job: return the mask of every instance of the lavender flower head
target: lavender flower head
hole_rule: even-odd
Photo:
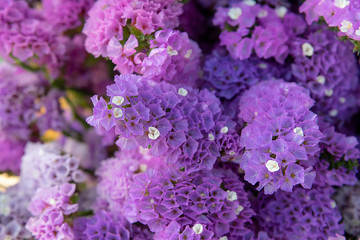
[[[229,55],[215,50],[212,54],[207,57],[205,62],[203,79],[209,84],[208,88],[216,91],[217,96],[227,99],[232,99],[233,97],[241,95],[245,90],[263,80],[269,80],[275,78],[286,78],[287,73],[285,72],[285,68],[271,62],[259,59],[254,57],[244,60],[235,60]]]
[[[273,57],[278,62],[283,64],[289,52],[289,45],[293,37],[303,33],[306,27],[305,23],[301,17],[288,11],[287,7],[281,6],[274,9],[266,5],[262,5],[258,4],[254,1],[245,1],[231,4],[229,7],[218,7],[213,20],[214,25],[218,26],[223,30],[220,36],[220,44],[225,46],[233,58],[243,60],[249,58],[254,50],[258,57],[266,59]]]
[[[139,145],[145,148],[149,148],[152,155],[165,157],[169,164],[174,164],[179,168],[184,168],[188,172],[203,169],[211,169],[220,153],[218,140],[233,132],[234,123],[227,116],[221,115],[219,101],[213,94],[206,90],[199,91],[188,88],[174,86],[163,82],[157,83],[152,82],[145,78],[133,75],[121,75],[115,77],[115,84],[108,86],[107,92],[110,99],[109,104],[102,98],[95,96],[92,99],[94,106],[93,115],[87,119],[88,123],[96,127],[103,127],[107,130],[114,128],[119,138],[116,143],[122,150],[136,149]]]
[[[227,236],[231,239],[237,239],[249,232],[247,224],[251,222],[250,218],[253,214],[246,194],[243,188],[243,184],[238,178],[238,176],[229,170],[216,170],[204,172],[197,172],[189,175],[169,169],[164,171],[159,171],[149,170],[134,177],[134,181],[130,188],[129,197],[125,208],[124,215],[130,222],[134,222],[138,221],[149,226],[150,230],[156,233],[154,239],[175,239],[189,237],[186,239],[191,239],[196,235],[200,238],[207,239],[218,238]]]
[[[116,154],[116,158],[109,159],[102,162],[101,166],[97,169],[96,173],[99,177],[99,181],[97,187],[97,207],[108,211],[115,215],[123,212],[123,205],[128,196],[133,177],[136,172],[144,172],[149,168],[158,169],[161,167],[165,167],[166,165],[163,159],[150,156],[145,154],[147,150],[141,148],[129,151],[123,151]]]
[[[74,193],[76,188],[75,184],[66,183],[62,185],[49,188],[39,188],[36,192],[30,203],[28,208],[34,217],[31,217],[26,224],[26,228],[38,239],[73,239],[74,236],[71,228],[65,220],[66,216],[76,212],[78,208],[78,204],[73,204],[71,198]]]
[[[58,76],[60,68],[64,61],[64,56],[66,49],[66,43],[69,39],[53,32],[52,26],[46,22],[41,13],[29,7],[26,1],[21,0],[17,1],[13,0],[0,0],[0,40],[2,43],[0,46],[0,55],[6,59],[11,59],[10,55],[22,61],[29,61],[34,64],[47,66],[50,76],[54,78]]]
[[[338,27],[340,31],[339,34],[341,36],[347,36],[352,39],[360,41],[360,25],[359,16],[360,2],[356,0],[306,0],[302,5],[299,10],[301,12],[306,14],[306,19],[309,24],[315,21],[319,21],[319,17],[323,17],[328,25],[331,27]]]
[[[67,30],[74,29],[82,25],[81,19],[91,7],[94,1],[92,0],[75,0],[77,1],[69,0],[62,1],[56,0],[42,0],[42,8],[43,6],[42,12],[45,18],[57,31],[62,32]]]
[[[318,114],[324,116],[329,122],[346,122],[358,109],[357,94],[359,87],[359,77],[358,64],[356,58],[352,52],[352,44],[344,41],[339,41],[335,33],[324,28],[313,27],[309,27],[309,34],[305,37],[298,37],[292,42],[291,55],[295,59],[291,66],[294,79],[297,83],[309,89],[312,97],[316,102],[315,106],[313,110]]]
[[[25,149],[25,153],[22,159],[21,168],[21,177],[26,180],[22,181],[27,187],[29,191],[35,192],[40,187],[48,187],[57,186],[71,181],[78,182],[82,182],[84,179],[84,173],[78,169],[79,165],[79,161],[75,158],[68,155],[63,155],[60,150],[55,146],[50,144],[28,143]]]
[[[261,228],[268,233],[271,238],[276,239],[292,239],[296,240],[309,239],[328,239],[328,237],[334,237],[338,234],[344,235],[344,226],[340,223],[341,219],[341,215],[336,205],[335,201],[330,198],[333,192],[332,188],[315,188],[307,190],[298,187],[291,193],[280,191],[276,192],[271,198],[265,198],[261,197],[258,203],[257,216],[257,220]]]
[[[240,161],[240,166],[245,172],[245,180],[254,185],[259,182],[257,190],[264,188],[266,194],[271,194],[280,189],[291,192],[295,185],[300,184],[305,188],[309,189],[315,177],[315,173],[312,169],[315,162],[308,158],[320,150],[318,143],[323,136],[319,129],[317,122],[317,116],[309,110],[313,106],[314,102],[309,96],[307,90],[293,83],[288,83],[273,80],[259,83],[251,88],[242,95],[240,102],[240,112],[239,117],[247,123],[246,127],[242,130],[241,134],[240,145],[245,149]]]
[[[126,240],[130,239],[130,233],[129,229],[130,227],[126,220],[122,216],[118,216],[116,219],[109,213],[103,211],[99,211],[93,216],[89,218],[84,217],[75,219],[74,224],[74,231],[75,239],[79,240],[96,239],[107,239],[122,240]]]

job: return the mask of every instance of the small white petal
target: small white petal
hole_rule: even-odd
[[[121,96],[114,96],[112,99],[112,103],[119,106],[124,102],[124,98]]]
[[[340,27],[340,31],[345,33],[349,31],[349,29],[354,25],[349,21],[347,20],[343,20],[341,23],[342,26]]]
[[[170,56],[173,56],[178,55],[178,51],[177,51],[174,49],[169,45],[168,47],[167,45],[167,51]]]
[[[265,63],[260,63],[259,66],[261,69],[266,69],[267,68],[267,64]]]
[[[338,115],[338,110],[334,109],[330,111],[329,114],[331,117],[334,117]]]
[[[239,213],[242,212],[244,209],[244,207],[240,205],[235,209],[236,216],[237,215],[241,214]]]
[[[233,7],[235,8],[230,8],[228,12],[228,15],[232,20],[236,20],[240,17],[242,13],[242,9],[238,7]]]
[[[153,140],[156,140],[160,135],[160,133],[158,129],[154,127],[150,127],[148,128],[149,132],[148,137]]]
[[[237,194],[237,193],[233,191],[229,191],[228,189],[227,194],[227,198],[226,196],[227,200],[231,201],[234,201],[238,199]]]
[[[355,34],[358,36],[360,36],[360,26],[359,29],[355,31]]]
[[[186,95],[187,97],[188,91],[187,90],[183,88],[179,88],[178,90],[178,94],[185,97]]]
[[[153,202],[155,202],[153,198],[151,200],[150,198],[150,203],[153,204],[155,203]]]
[[[339,8],[343,9],[344,8],[350,4],[350,1],[348,0],[335,0],[334,5]]]
[[[303,55],[305,56],[309,56],[309,57],[313,55],[314,54],[314,50],[312,45],[309,43],[305,43],[301,45],[303,46],[302,47]]]
[[[278,16],[278,17],[283,18],[287,12],[287,8],[283,6],[279,6],[281,7],[277,7],[275,10],[275,11]]]
[[[249,6],[255,6],[256,5],[256,1],[254,0],[244,0],[243,3]]]
[[[215,140],[215,138],[213,134],[209,133],[208,135],[208,139],[211,141]]]
[[[325,77],[322,75],[320,75],[316,77],[316,81],[321,84],[324,84],[326,81]]]
[[[49,202],[51,205],[55,205],[56,202],[55,199],[50,199]]]
[[[333,89],[326,89],[328,90],[324,90],[326,91],[324,92],[327,97],[331,97],[333,94]]]
[[[224,236],[220,238],[218,239],[220,240],[227,240],[229,239],[225,236]]]
[[[332,200],[330,203],[331,207],[334,208],[337,206],[335,201]]]
[[[147,165],[145,164],[140,164],[139,168],[140,172],[146,172],[147,169]]]
[[[266,164],[266,169],[267,167],[268,171],[273,172],[275,172],[279,170],[280,169],[278,163],[276,161],[272,160],[268,160]]]
[[[340,103],[344,104],[346,102],[346,98],[342,97],[340,97],[339,100]]]
[[[188,59],[190,58],[192,53],[192,49],[189,49],[184,56],[187,60]]]
[[[303,138],[304,134],[303,131],[301,127],[296,127],[296,129],[295,127],[293,131],[300,136],[302,136]]]
[[[228,131],[229,130],[227,126],[225,126],[221,129],[221,133],[222,133],[226,134]]]
[[[235,152],[234,151],[230,151],[229,155],[233,156],[234,154],[235,156]]]
[[[192,228],[195,234],[201,234],[203,231],[203,226],[200,224],[195,224]]]
[[[267,16],[268,14],[269,13],[265,10],[263,9],[261,10],[260,10],[257,16],[260,18],[263,18]]]
[[[114,116],[115,118],[119,118],[123,116],[123,112],[122,109],[118,108],[114,108],[113,112],[114,114]]]

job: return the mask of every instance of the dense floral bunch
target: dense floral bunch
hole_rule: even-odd
[[[340,212],[336,207],[335,201],[330,198],[333,190],[329,188],[315,188],[308,190],[297,188],[291,193],[281,192],[282,191],[277,192],[270,198],[263,199],[259,204],[257,220],[263,230],[264,229],[272,239],[328,239],[328,237],[344,233],[344,228],[342,224],[340,224],[341,216]]]
[[[305,13],[307,22],[310,24],[315,21],[319,21],[319,17],[323,17],[327,24],[331,27],[338,27],[340,31],[339,34],[341,36],[347,36],[352,39],[356,40],[360,40],[360,23],[359,16],[360,2],[356,0],[355,1],[349,0],[306,0],[300,8],[299,11]]]
[[[359,88],[358,83],[358,78],[359,74],[357,60],[352,54],[352,44],[347,42],[342,42],[337,39],[335,33],[323,28],[319,29],[315,27],[311,31],[306,37],[298,37],[292,43],[291,55],[295,61],[291,64],[292,74],[295,78],[294,80],[298,83],[310,90],[311,96],[316,102],[314,110],[318,114],[322,115],[330,121],[339,120],[343,122],[351,117],[358,110],[357,93]]]
[[[74,193],[76,188],[74,184],[69,184],[67,183],[62,185],[49,188],[39,188],[32,199],[28,208],[34,217],[30,218],[27,223],[26,227],[37,239],[72,239],[73,235],[72,231],[65,218],[69,215],[77,211],[78,207],[78,204],[72,204],[71,197]]]
[[[357,0],[311,0],[299,1],[275,0],[77,0],[0,0],[0,240],[20,239],[63,240],[112,239],[131,240],[343,240],[360,238],[359,221],[359,145],[360,128],[356,126],[360,115],[359,56],[353,55],[352,48],[360,51],[357,34],[360,22]]]
[[[209,89],[215,89],[217,96],[227,99],[230,99],[242,93],[250,87],[263,80],[269,80],[275,78],[286,78],[287,73],[286,69],[279,65],[253,57],[245,60],[235,60],[229,55],[224,53],[221,51],[214,51],[211,55],[207,56],[204,66],[204,80],[209,83]]]
[[[150,230],[156,233],[155,239],[170,239],[183,238],[187,236],[191,239],[197,235],[204,239],[211,239],[212,236],[218,238],[226,235],[231,237],[231,240],[244,235],[250,230],[246,230],[246,223],[250,223],[250,217],[252,213],[249,202],[243,188],[243,184],[234,173],[229,170],[225,171],[199,172],[188,175],[170,169],[165,171],[158,171],[150,170],[135,177],[129,193],[128,203],[126,207],[125,216],[130,222],[134,222],[138,221],[149,226]],[[174,228],[176,226],[178,231],[168,231],[168,228]]]
[[[134,75],[121,75],[115,77],[115,84],[108,86],[107,93],[110,98],[109,104],[101,97],[94,96],[92,100],[94,105],[94,115],[86,120],[95,127],[102,127],[109,130],[115,127],[115,131],[119,138],[116,143],[122,150],[130,150],[135,148],[139,145],[150,149],[150,153],[156,156],[166,156],[169,164],[176,164],[179,168],[184,167],[188,172],[200,169],[211,169],[217,158],[220,150],[218,140],[223,138],[226,134],[230,133],[234,124],[229,118],[221,115],[220,102],[213,94],[206,90],[199,91],[175,86],[165,83],[153,83],[147,79]]]
[[[304,21],[300,16],[289,12],[287,8],[283,6],[279,6],[274,9],[266,5],[261,5],[253,1],[236,2],[229,7],[218,7],[214,18],[212,22],[223,30],[220,36],[220,44],[225,46],[233,58],[242,60],[249,58],[254,50],[258,57],[266,59],[272,57],[278,62],[283,64],[289,52],[289,46],[293,38],[301,34],[305,31],[306,25]]]
[[[246,149],[240,161],[240,166],[245,172],[245,179],[252,184],[259,182],[258,190],[264,188],[266,194],[270,194],[280,189],[287,191],[292,191],[293,186],[300,184],[306,188],[310,188],[316,174],[311,170],[314,163],[309,157],[320,150],[318,145],[319,141],[323,136],[317,124],[317,116],[309,110],[312,106],[314,102],[309,96],[307,91],[293,83],[286,83],[282,81],[276,81],[272,80],[259,83],[244,93],[240,101],[240,112],[239,117],[245,121],[248,125],[242,130],[240,145]]]

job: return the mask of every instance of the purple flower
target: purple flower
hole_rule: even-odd
[[[24,153],[24,149],[25,145],[24,142],[11,140],[1,137],[0,138],[0,150],[1,154],[0,163],[0,171],[11,171],[15,173],[19,173],[21,162],[21,158]]]
[[[49,188],[39,188],[30,202],[28,209],[35,216],[28,220],[26,227],[37,239],[46,238],[50,239],[54,238],[63,239],[69,239],[73,238],[73,231],[65,220],[66,216],[76,212],[78,208],[78,204],[72,204],[70,198],[75,192],[76,185],[67,183],[62,185]]]
[[[306,238],[317,239],[328,239],[329,236],[335,236],[335,234],[344,234],[344,229],[343,225],[339,223],[341,219],[341,215],[334,201],[330,198],[333,192],[332,188],[320,188],[316,187],[310,190],[306,190],[298,187],[291,193],[279,191],[269,198],[261,195],[257,203],[257,220],[261,228],[268,233],[269,236],[274,239],[302,239]]]
[[[309,24],[313,22],[318,20],[320,16],[324,18],[327,24],[331,27],[338,27],[340,31],[339,34],[341,36],[347,36],[352,39],[356,40],[360,40],[360,29],[359,14],[358,16],[360,5],[359,1],[339,0],[334,1],[328,0],[321,1],[319,0],[306,0],[302,5],[299,10],[301,12],[306,14],[306,19]]]
[[[196,235],[200,236],[206,239],[210,239],[212,235],[219,237],[229,234],[230,237],[235,238],[243,236],[250,231],[244,226],[250,222],[250,218],[253,213],[250,208],[250,204],[244,191],[242,183],[232,171],[216,169],[209,172],[197,172],[189,175],[169,169],[165,171],[156,171],[150,170],[146,172],[135,176],[134,181],[130,188],[129,197],[124,212],[125,216],[130,222],[134,222],[138,221],[149,226],[150,230],[156,233],[155,239],[174,239],[179,236],[186,236],[190,239],[198,239]]]
[[[293,186],[300,184],[305,188],[310,188],[316,174],[312,170],[314,163],[308,158],[320,150],[318,143],[323,136],[317,124],[317,116],[309,110],[314,103],[305,89],[293,83],[286,83],[282,81],[266,81],[254,86],[244,93],[240,101],[240,110],[239,117],[247,123],[246,127],[241,132],[240,146],[245,148],[245,149],[240,161],[240,166],[245,172],[245,180],[254,185],[259,182],[258,190],[264,189],[266,194],[271,194],[280,189],[287,191],[292,191]]]
[[[211,169],[220,153],[219,141],[228,134],[234,133],[234,123],[226,116],[222,116],[219,101],[213,94],[206,90],[199,91],[188,88],[174,86],[163,82],[157,83],[152,82],[145,78],[133,75],[121,75],[115,77],[115,84],[108,86],[108,95],[111,101],[107,104],[103,99],[97,100],[96,95],[93,99],[94,107],[94,115],[87,119],[88,123],[96,127],[102,126],[108,130],[115,126],[115,133],[120,136],[116,143],[121,149],[126,150],[136,149],[139,145],[145,148],[149,148],[152,155],[166,157],[169,164],[174,164],[179,168],[184,168],[189,172],[201,169]]]

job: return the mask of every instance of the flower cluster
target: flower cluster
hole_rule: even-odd
[[[172,79],[173,82],[182,82],[191,83],[188,79],[196,79],[199,71],[199,62],[200,50],[196,43],[189,40],[187,33],[172,30],[179,22],[178,17],[182,12],[182,4],[174,0],[166,1],[159,1],[156,3],[147,0],[137,1],[130,1],[119,0],[113,1],[105,0],[103,1],[98,1],[91,10],[83,32],[87,35],[85,45],[88,51],[96,57],[101,56],[110,58],[115,65],[115,69],[124,74],[137,73],[158,80]]]
[[[360,229],[359,225],[360,219],[360,205],[359,184],[353,186],[345,186],[338,189],[335,193],[333,197],[337,205],[341,212],[343,218],[343,222],[345,227],[345,231],[351,235],[359,237],[360,235]]]
[[[297,188],[291,193],[288,193],[280,191],[276,192],[272,198],[266,198],[258,203],[257,219],[262,229],[264,229],[272,239],[292,239],[296,240],[305,239],[328,239],[328,237],[334,237],[338,234],[344,234],[344,228],[342,224],[340,224],[341,216],[340,212],[336,207],[336,203],[330,197],[333,192],[332,189],[326,188],[315,188],[308,190]]]
[[[174,239],[188,237],[198,235],[204,239],[211,239],[212,236],[219,238],[228,236],[233,239],[243,236],[249,231],[246,224],[251,222],[250,218],[253,213],[251,209],[247,196],[243,189],[243,184],[239,179],[237,175],[230,170],[214,170],[210,172],[198,172],[187,175],[170,169],[162,171],[149,170],[134,177],[134,181],[130,188],[129,197],[125,208],[124,215],[130,222],[134,222],[138,221],[149,226],[150,230],[156,233],[155,239]],[[168,230],[174,228],[178,230]]]
[[[103,161],[100,167],[98,168],[96,173],[99,177],[97,189],[97,205],[103,209],[106,209],[114,214],[122,212],[124,201],[128,198],[128,194],[135,172],[144,172],[149,168],[153,168],[157,169],[165,165],[163,159],[146,155],[146,149],[139,149],[128,151],[124,151],[117,153],[116,158],[110,159]]]
[[[233,58],[242,60],[249,58],[254,50],[258,58],[262,58],[266,59],[274,57],[278,63],[283,63],[288,55],[290,42],[294,37],[304,32],[306,27],[304,20],[298,15],[291,13],[285,6],[280,6],[274,9],[266,5],[262,5],[258,4],[254,1],[244,1],[231,4],[229,7],[218,7],[213,21],[214,25],[218,26],[223,30],[220,36],[220,44],[225,46]]]
[[[275,78],[286,78],[287,72],[285,69],[278,65],[270,62],[253,57],[245,60],[235,60],[230,56],[219,51],[214,51],[211,55],[207,56],[204,66],[204,74],[203,79],[208,83],[210,89],[215,89],[217,96],[227,99],[230,99],[237,95],[239,95],[252,86],[263,80],[269,80]]]
[[[41,77],[33,73],[18,67],[5,63],[1,63],[0,68],[0,129],[4,137],[15,140],[28,140],[33,132],[31,130],[31,126],[35,125],[39,129],[41,133],[50,128],[57,130],[61,129],[63,120],[61,114],[61,110],[59,106],[58,100],[61,95],[60,91],[52,90],[46,93],[45,88],[47,85]]]
[[[323,28],[318,28],[314,27],[306,37],[298,37],[293,41],[290,55],[293,57],[294,61],[291,65],[291,74],[295,77],[295,81],[309,90],[313,99],[316,100],[314,111],[320,115],[322,115],[332,121],[337,120],[345,121],[351,117],[356,111],[358,107],[357,96],[357,92],[359,88],[358,81],[359,74],[357,61],[355,57],[352,53],[352,43],[344,42],[338,40],[335,33]]]
[[[110,98],[109,104],[101,97],[94,96],[92,100],[94,105],[94,115],[87,119],[88,123],[96,127],[102,126],[107,130],[114,128],[119,138],[116,143],[121,149],[126,150],[135,149],[138,145],[150,149],[150,153],[156,156],[163,156],[167,158],[169,164],[176,164],[180,167],[184,167],[188,171],[193,171],[197,169],[211,169],[219,154],[219,145],[216,140],[223,138],[226,134],[230,133],[234,123],[225,116],[221,116],[219,101],[214,95],[206,90],[199,91],[188,88],[179,88],[163,82],[153,84],[148,79],[133,75],[121,75],[115,77],[115,84],[108,86],[107,93]]]
[[[56,30],[61,32],[69,30],[74,29],[82,25],[81,21],[81,17],[83,17],[93,4],[94,0],[75,0],[77,1],[69,0],[62,1],[54,0],[43,0],[42,3],[43,10],[43,14],[45,18]]]
[[[74,236],[71,228],[65,220],[66,216],[76,212],[78,208],[78,204],[72,202],[71,198],[75,192],[76,187],[75,184],[70,184],[66,183],[62,185],[49,188],[39,188],[36,192],[34,197],[32,198],[28,208],[34,217],[32,217],[27,221],[26,227],[37,239],[73,239]]]
[[[339,34],[341,36],[347,36],[352,39],[356,40],[360,40],[360,25],[359,16],[360,2],[356,0],[355,1],[349,0],[306,0],[302,5],[298,11],[305,13],[307,22],[310,24],[315,21],[319,21],[319,17],[323,17],[323,18],[330,27],[338,27],[340,31]]]
[[[53,77],[59,76],[59,67],[63,64],[66,50],[66,44],[69,40],[69,39],[60,35],[56,32],[54,32],[52,26],[48,24],[40,12],[30,8],[24,0],[14,1],[16,0],[0,0],[0,40],[2,43],[0,47],[0,54],[3,58],[8,59],[12,57],[16,58],[21,61],[30,61],[35,64],[48,66],[48,72]]]
[[[84,173],[78,169],[79,165],[79,161],[77,159],[66,154],[62,155],[60,150],[52,144],[28,143],[25,149],[25,153],[22,158],[21,169],[21,177],[26,180],[24,182],[29,190],[33,188],[33,192],[40,187],[49,187],[56,186],[67,183],[71,181],[76,182],[82,182],[84,179]]]
[[[311,170],[314,163],[309,157],[320,150],[318,143],[323,136],[317,124],[317,116],[309,110],[313,105],[314,101],[309,96],[307,91],[303,88],[293,83],[286,83],[282,81],[276,81],[272,80],[259,83],[251,88],[243,94],[240,103],[240,112],[239,117],[247,123],[247,126],[242,130],[241,135],[240,145],[246,149],[241,158],[240,163],[241,168],[245,171],[245,179],[252,184],[259,182],[258,190],[264,189],[266,194],[270,194],[280,189],[291,192],[295,185],[300,184],[306,188],[310,188],[316,174]]]

